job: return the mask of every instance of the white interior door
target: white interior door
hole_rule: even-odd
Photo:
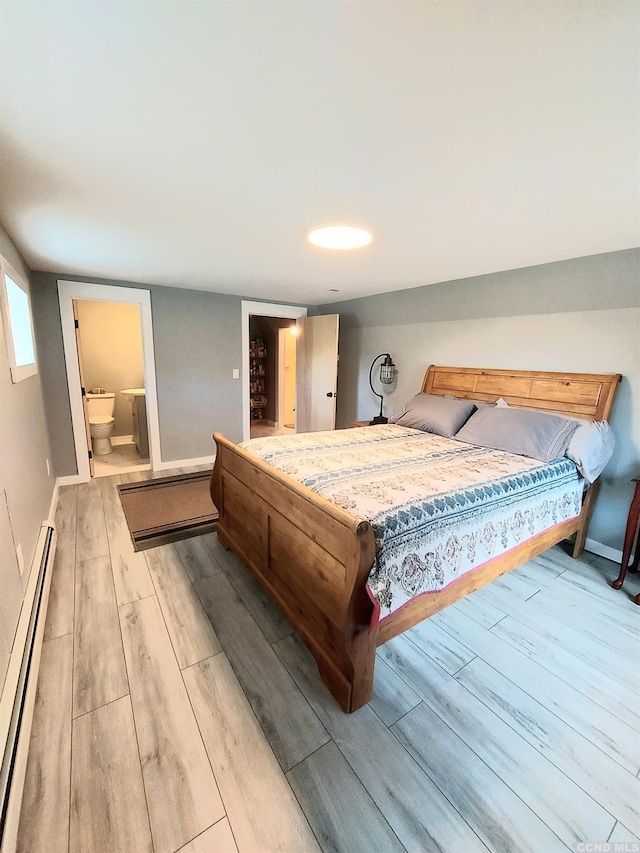
[[[337,381],[339,314],[314,317],[304,317],[297,320],[298,333],[296,341],[296,432],[306,432],[335,429]]]

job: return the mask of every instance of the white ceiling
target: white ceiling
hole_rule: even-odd
[[[640,218],[638,168],[640,4],[634,0],[428,0],[379,2],[339,0],[218,0],[211,2],[1,2],[1,52],[0,219],[33,269],[193,288],[314,304],[638,246]],[[335,222],[364,224],[377,234],[373,246],[356,252],[332,254],[304,243],[309,228]]]

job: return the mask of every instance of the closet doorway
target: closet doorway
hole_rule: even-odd
[[[242,375],[243,439],[271,434],[281,428],[287,432],[294,430],[285,429],[284,418],[281,407],[282,381],[279,356],[280,352],[280,329],[289,330],[295,326],[297,320],[308,316],[306,307],[242,301]],[[262,407],[262,417],[252,417],[258,406]],[[263,369],[266,382],[261,383]],[[260,340],[265,350],[259,350]],[[288,331],[289,337],[296,338]],[[265,352],[259,357],[257,352]],[[256,399],[266,395],[266,399]],[[262,360],[264,368],[259,365]]]
[[[288,318],[251,315],[249,319],[250,427],[251,438],[273,435],[293,434],[296,430],[295,416],[296,402],[296,339],[297,328],[295,320]]]

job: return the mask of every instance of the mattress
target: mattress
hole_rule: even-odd
[[[460,577],[541,532],[580,514],[584,483],[573,462],[564,457],[548,464],[523,456],[485,448],[391,424],[352,429],[261,438],[244,442],[241,447],[354,515],[369,519],[376,537],[376,555],[367,586],[375,606],[374,621],[386,619],[417,596],[440,591]]]

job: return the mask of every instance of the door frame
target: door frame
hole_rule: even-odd
[[[250,370],[249,346],[250,344],[249,319],[251,315],[274,317],[297,320],[298,318],[307,316],[307,307],[287,305],[273,303],[263,303],[243,300],[241,304],[242,312],[241,326],[242,336],[242,414],[243,440],[247,441],[250,437],[250,378],[249,374]]]
[[[140,307],[143,354],[151,470],[157,470],[161,463],[160,439],[150,291],[141,289],[63,280],[58,280],[58,292],[71,415],[77,466],[77,478],[65,478],[65,482],[88,482],[90,478],[88,451],[85,427],[73,309],[73,300],[90,300],[134,304]]]

